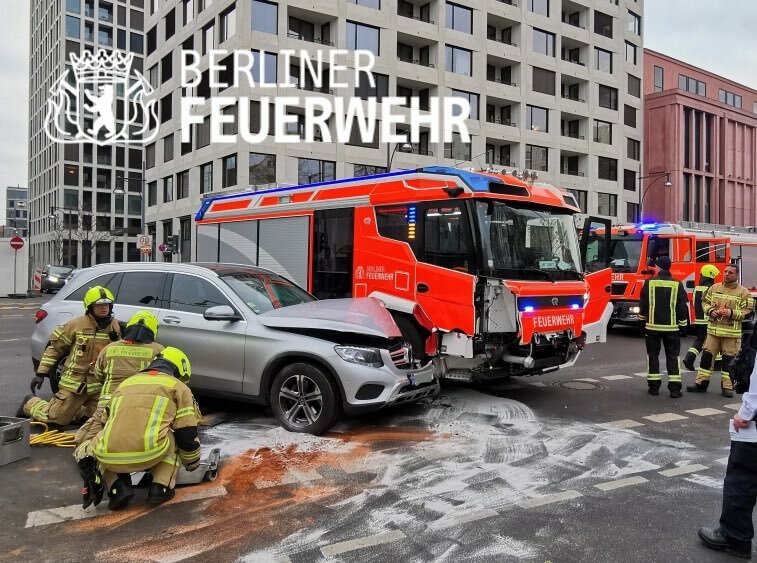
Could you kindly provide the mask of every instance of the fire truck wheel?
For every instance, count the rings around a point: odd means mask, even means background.
[[[273,411],[281,426],[292,432],[301,432],[316,435],[324,433],[334,425],[339,415],[339,390],[329,376],[320,368],[308,363],[298,362],[284,367],[273,380],[269,398]]]
[[[422,360],[426,359],[424,340],[419,330],[413,322],[404,316],[398,315],[393,315],[395,321],[399,329],[402,336],[411,347],[412,349],[414,358]]]

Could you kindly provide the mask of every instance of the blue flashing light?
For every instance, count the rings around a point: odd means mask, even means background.
[[[429,166],[419,169],[419,172],[444,174],[457,176],[471,189],[476,192],[489,192],[489,182],[502,183],[498,178],[482,174],[462,170],[450,167],[440,166]]]
[[[657,230],[659,226],[658,225],[657,223],[643,223],[638,227],[642,230]]]
[[[576,303],[572,303],[574,304],[571,304],[570,308],[574,310],[581,309],[580,304]]]
[[[528,306],[523,307],[523,312],[532,312],[534,311],[534,307],[530,305],[526,305]]]

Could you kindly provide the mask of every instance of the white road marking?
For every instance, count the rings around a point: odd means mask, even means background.
[[[658,472],[660,474],[667,477],[671,477],[676,476],[699,472],[708,469],[708,467],[700,464],[692,464],[690,465],[683,465],[675,468],[662,471]]]
[[[727,457],[723,458],[722,458],[715,461],[715,463],[718,463],[723,465],[727,465],[728,461],[729,458]]]
[[[342,542],[325,546],[321,548],[321,553],[326,557],[330,557],[355,550],[394,542],[402,539],[407,536],[400,530],[394,530],[352,540]]]
[[[596,484],[595,487],[603,491],[608,491],[628,486],[640,484],[648,482],[646,478],[639,476],[635,476],[627,478],[598,484]]]
[[[71,521],[85,519],[99,516],[111,513],[107,507],[107,498],[106,500],[96,507],[92,506],[87,509],[82,509],[80,504],[28,512],[25,528],[48,525],[67,521]],[[226,495],[227,492],[224,486],[218,486],[184,494],[166,504],[171,504]]]
[[[632,428],[645,425],[644,424],[630,419],[621,419],[623,420],[612,421],[604,424],[604,425],[622,429]]]
[[[590,378],[579,378],[574,380],[575,381],[580,381],[584,382],[595,383],[600,382],[596,379]]]
[[[245,555],[238,559],[239,563],[292,563],[292,561],[288,555],[276,555],[269,552],[256,552],[256,553]]]
[[[546,387],[546,384],[545,384],[541,382],[528,382],[528,384],[533,386],[540,387]]]
[[[633,374],[636,376],[643,377],[644,377],[648,376],[646,372],[637,372]]]
[[[632,379],[632,377],[631,376],[623,375],[613,375],[609,376],[604,376],[601,378],[607,380],[611,381],[627,379]]]
[[[496,516],[498,516],[497,512],[491,509],[470,509],[464,510],[457,513],[448,514],[429,524],[429,528],[437,530],[456,526]]]
[[[678,420],[687,419],[688,417],[676,414],[677,413],[661,413],[661,414],[646,416],[642,417],[653,422],[663,423]]]
[[[703,416],[710,416],[718,414],[726,414],[726,412],[718,409],[710,408],[703,408],[699,409],[696,409],[684,411],[694,415],[705,417]]]
[[[10,339],[0,339],[0,342],[11,342],[27,340],[26,338],[14,338]]]
[[[742,403],[734,403],[725,405],[724,406],[723,408],[725,408],[738,411],[741,407]]]
[[[534,508],[579,497],[584,496],[580,492],[573,490],[569,490],[559,493],[532,498],[521,502],[518,504],[523,508]]]

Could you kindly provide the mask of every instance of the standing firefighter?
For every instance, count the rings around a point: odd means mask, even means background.
[[[732,384],[727,370],[731,361],[740,348],[742,333],[742,319],[754,310],[754,303],[749,291],[738,283],[738,265],[730,264],[724,270],[724,282],[712,285],[706,292],[703,299],[703,306],[709,321],[700,365],[694,385],[686,387],[688,392],[707,392],[712,373],[712,360],[718,353],[722,354],[721,389],[723,397],[733,397]]]
[[[67,356],[57,391],[49,402],[32,395],[27,396],[19,410],[19,415],[26,415],[37,421],[65,426],[78,419],[90,417],[96,410],[101,384],[94,378],[93,366],[100,352],[109,342],[119,340],[120,328],[112,313],[114,301],[114,295],[105,287],[96,286],[87,290],[83,300],[85,315],[72,319],[63,326],[55,329],[50,337],[50,343],[43,354],[35,376],[30,384],[32,393],[41,388],[45,377],[50,377],[50,371],[62,357]]]
[[[109,344],[102,349],[95,364],[94,373],[95,379],[102,384],[102,388],[96,412],[78,431],[76,437],[77,445],[93,437],[102,427],[105,422],[105,408],[110,400],[112,394],[124,380],[147,367],[165,347],[154,341],[158,332],[158,319],[150,311],[140,311],[129,320],[122,334],[123,340]]]
[[[699,284],[695,288],[693,297],[695,317],[694,321],[695,339],[688,351],[683,361],[684,366],[689,370],[694,370],[694,362],[697,356],[701,353],[707,334],[708,317],[704,309],[703,301],[705,293],[715,282],[715,278],[720,274],[720,270],[714,265],[708,264],[701,268]]]
[[[180,463],[190,472],[198,467],[201,453],[197,430],[199,419],[192,393],[186,384],[192,372],[187,356],[177,348],[169,347],[164,349],[146,369],[126,379],[113,394],[106,410],[106,422],[104,428],[93,438],[84,442],[74,452],[85,484],[84,506],[93,501],[97,504],[102,497],[104,480],[110,499],[108,508],[115,510],[125,508],[134,495],[129,473],[148,470],[153,478],[146,498],[149,504],[158,505],[173,498],[176,478]]]
[[[657,276],[646,281],[642,289],[640,303],[640,319],[646,321],[645,326],[646,344],[648,359],[648,392],[652,395],[658,395],[662,380],[659,362],[659,354],[664,345],[668,377],[668,388],[672,399],[682,397],[679,360],[680,348],[680,334],[685,331],[688,320],[688,299],[682,283],[674,279],[670,273],[671,261],[666,255],[656,260],[660,270]]]

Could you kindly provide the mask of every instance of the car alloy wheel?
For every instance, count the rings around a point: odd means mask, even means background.
[[[317,421],[323,412],[323,397],[321,389],[313,379],[303,374],[297,374],[291,376],[284,381],[279,391],[279,404],[284,418],[293,426],[302,428],[311,426]]]

